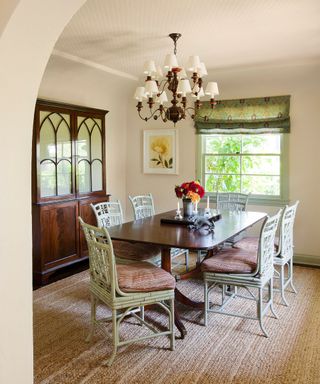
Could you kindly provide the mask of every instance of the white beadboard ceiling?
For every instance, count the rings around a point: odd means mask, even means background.
[[[243,66],[282,64],[320,59],[320,0],[146,0],[88,0],[72,19],[63,32],[56,44],[54,53],[113,73],[131,78],[141,77],[143,64],[146,59],[155,59],[158,64],[163,65],[164,55],[173,51],[173,45],[171,39],[167,37],[170,32],[179,32],[183,34],[178,43],[178,59],[180,65],[185,63],[190,55],[198,54],[208,69],[229,68]]]

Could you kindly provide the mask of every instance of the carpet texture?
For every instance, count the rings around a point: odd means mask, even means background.
[[[270,316],[265,317],[265,326],[270,335],[268,339],[262,336],[258,322],[214,314],[209,314],[209,327],[202,326],[203,320],[202,313],[181,305],[179,309],[186,326],[188,333],[185,339],[176,341],[176,351],[169,351],[169,341],[165,337],[148,340],[120,348],[112,367],[103,366],[102,362],[111,354],[111,343],[98,328],[91,343],[85,343],[85,337],[89,331],[90,305],[88,287],[89,275],[86,271],[44,287],[34,292],[34,329],[35,383],[73,384],[92,383],[97,384],[102,383],[185,384],[197,383],[202,384],[223,383],[320,383],[320,270],[301,267],[295,267],[294,274],[298,294],[286,293],[290,307],[281,306],[279,295],[275,295],[275,308],[279,316],[278,321]],[[202,281],[190,280],[178,282],[179,288],[193,298],[201,299],[203,295]],[[121,335],[130,337],[148,332],[132,318],[128,318],[122,325]],[[156,324],[166,324],[166,317],[154,308],[146,311],[146,318]],[[254,303],[240,300],[231,304],[234,308],[246,313],[254,313]],[[110,313],[101,305],[98,311],[102,317]]]

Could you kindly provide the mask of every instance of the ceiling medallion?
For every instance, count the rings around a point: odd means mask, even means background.
[[[177,51],[177,40],[181,37],[181,33],[172,33],[168,36],[173,40],[174,46],[174,53],[166,55],[164,63],[165,76],[160,66],[156,66],[153,60],[146,61],[144,65],[144,72],[147,76],[145,82],[145,86],[140,86],[136,88],[134,98],[138,100],[137,109],[140,118],[146,121],[152,118],[155,120],[161,118],[163,122],[171,121],[175,124],[179,121],[186,118],[187,114],[193,119],[197,110],[201,108],[200,98],[204,96],[210,96],[210,104],[212,109],[216,105],[215,96],[219,94],[217,82],[208,82],[204,93],[203,88],[203,78],[208,74],[204,63],[200,61],[199,56],[190,56],[186,68],[190,75],[192,86],[190,83],[185,68],[179,66],[176,55]],[[187,101],[187,94],[195,98],[194,106],[188,106]],[[145,100],[145,107],[149,107],[147,116],[142,116],[143,102]],[[170,92],[171,105],[165,105],[168,101],[167,92]]]

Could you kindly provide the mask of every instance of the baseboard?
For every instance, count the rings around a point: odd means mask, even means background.
[[[320,256],[311,255],[299,254],[295,254],[293,260],[294,263],[297,264],[305,265],[314,266],[320,267]]]

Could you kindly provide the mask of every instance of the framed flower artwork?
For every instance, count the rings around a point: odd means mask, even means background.
[[[144,173],[155,174],[178,174],[178,134],[177,129],[162,129],[160,130],[144,130],[144,146],[143,167]]]

